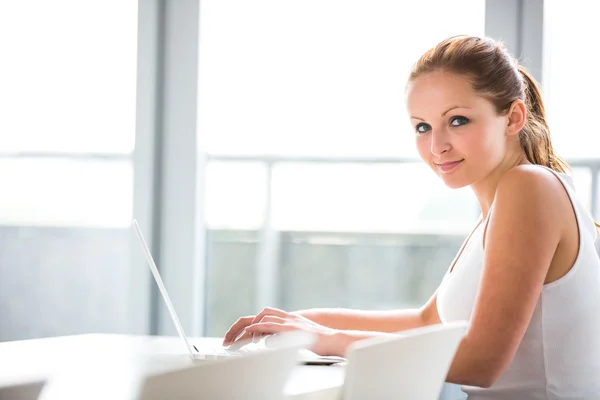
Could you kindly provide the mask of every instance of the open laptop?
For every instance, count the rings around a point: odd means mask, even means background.
[[[230,347],[226,348],[221,346],[211,346],[206,343],[195,345],[190,343],[187,338],[173,306],[165,286],[143,235],[136,220],[133,220],[132,224],[137,235],[148,264],[169,312],[178,334],[184,343],[188,352],[193,360],[212,360],[234,356],[240,356],[243,352],[258,351],[266,348],[264,339],[257,343],[249,343],[234,348]],[[316,365],[329,365],[347,361],[344,358],[332,356],[320,356],[313,352],[305,349],[299,351],[299,362],[303,364]]]

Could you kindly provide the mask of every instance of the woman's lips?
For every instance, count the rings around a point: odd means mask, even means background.
[[[436,165],[441,172],[446,173],[451,172],[459,166],[464,160],[456,160],[458,161],[453,161],[441,163],[436,163]]]

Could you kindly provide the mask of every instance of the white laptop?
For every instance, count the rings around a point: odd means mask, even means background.
[[[265,340],[262,340],[257,343],[247,343],[240,347],[240,346],[226,348],[221,346],[211,346],[206,343],[199,345],[190,344],[184,332],[153,258],[142,233],[136,220],[133,220],[133,227],[139,239],[141,246],[158,287],[167,307],[178,334],[184,343],[190,355],[193,360],[212,360],[219,359],[224,357],[239,356],[244,352],[259,351],[266,348]],[[329,365],[347,361],[345,358],[332,356],[320,356],[313,352],[305,349],[299,351],[299,362],[303,364],[316,365]]]

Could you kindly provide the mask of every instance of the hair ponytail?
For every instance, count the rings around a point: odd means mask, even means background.
[[[519,136],[521,145],[529,161],[535,164],[543,165],[559,172],[565,173],[570,168],[566,162],[560,157],[556,155],[552,146],[549,129],[546,119],[545,111],[539,86],[535,80],[523,66],[519,65],[518,69],[523,77],[526,98],[525,103],[527,107],[528,114],[527,121]],[[600,232],[600,224],[594,220],[594,224],[598,232]]]
[[[545,111],[539,86],[535,80],[523,66],[519,65],[518,69],[523,78],[525,89],[525,103],[528,113],[527,121],[519,136],[521,145],[529,161],[535,164],[546,166],[557,172],[565,173],[570,168],[566,162],[555,153],[551,142],[549,128],[546,119]],[[593,221],[598,232],[600,232],[600,224],[594,220]]]
[[[558,172],[565,173],[570,169],[569,165],[559,156],[555,152],[551,143],[550,130],[547,123],[545,110],[539,86],[535,80],[522,65],[518,65],[518,69],[523,79],[525,98],[525,103],[528,112],[527,121],[519,135],[521,147],[523,148],[527,158],[531,163],[545,166]]]

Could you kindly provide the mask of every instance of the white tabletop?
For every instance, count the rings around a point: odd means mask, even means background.
[[[89,394],[91,386],[97,398],[127,398],[135,380],[143,373],[169,368],[174,365],[189,363],[190,359],[185,352],[185,347],[178,337],[140,336],[104,334],[79,335],[0,343],[0,387],[35,381],[47,381],[49,386],[43,392],[42,400],[77,398],[83,393]],[[344,378],[344,366],[307,366],[299,365],[294,368],[285,389],[286,398],[297,400],[338,400],[341,396],[341,388]],[[220,344],[221,338],[191,338],[190,342],[194,344]]]

